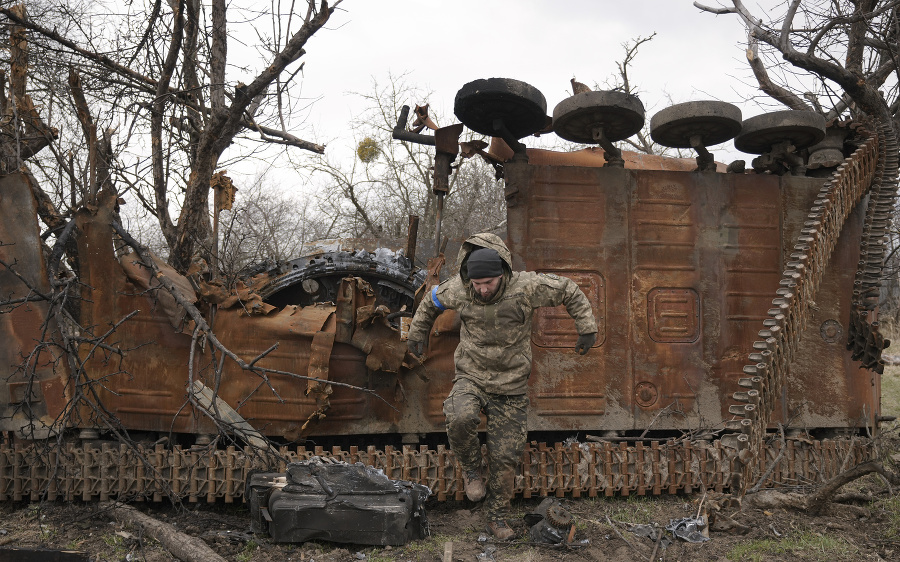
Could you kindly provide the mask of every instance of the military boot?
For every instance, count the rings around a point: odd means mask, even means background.
[[[514,537],[515,533],[510,527],[504,519],[490,520],[488,526],[488,531],[498,540],[505,541]]]
[[[484,498],[486,491],[484,480],[482,477],[481,470],[477,469],[473,470],[466,470],[464,474],[465,492],[468,499],[475,502],[480,501]]]

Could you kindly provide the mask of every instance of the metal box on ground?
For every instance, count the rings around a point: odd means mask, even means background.
[[[288,464],[286,473],[255,473],[248,478],[246,494],[249,499],[252,517],[252,530],[257,533],[268,533],[274,542],[303,542],[311,540],[324,540],[333,542],[376,545],[402,545],[411,540],[424,538],[430,535],[424,504],[431,492],[426,486],[387,478],[382,471],[362,464],[329,463],[315,457],[311,460]]]

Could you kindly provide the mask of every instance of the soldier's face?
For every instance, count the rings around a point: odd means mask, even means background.
[[[482,278],[476,279],[472,279],[471,282],[477,298],[483,302],[488,302],[495,296],[499,288],[502,276],[497,276],[495,277]]]

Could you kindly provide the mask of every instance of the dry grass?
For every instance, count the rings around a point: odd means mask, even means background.
[[[900,417],[900,366],[892,366],[890,365],[886,367],[882,377],[881,385],[882,389],[882,411],[883,415],[891,415]],[[894,343],[884,351],[886,355],[900,355],[900,328],[891,322],[890,324],[882,324],[881,330],[885,337]]]
[[[882,409],[883,415],[889,415],[900,417],[900,366],[887,366],[882,377]]]

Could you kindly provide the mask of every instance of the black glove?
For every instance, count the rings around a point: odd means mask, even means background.
[[[412,340],[408,340],[407,344],[409,349],[413,354],[417,356],[421,356],[424,350],[424,342]]]
[[[575,346],[575,350],[581,355],[585,355],[596,342],[596,333],[580,334]]]

